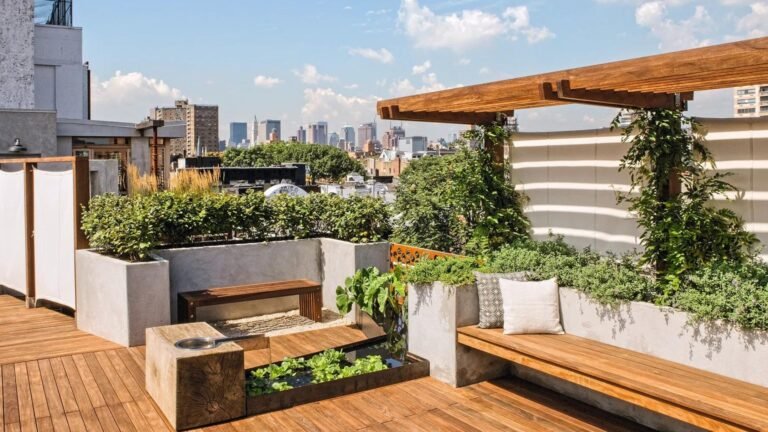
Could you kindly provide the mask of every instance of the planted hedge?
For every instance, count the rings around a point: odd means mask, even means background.
[[[180,246],[208,240],[266,240],[276,238],[305,238],[323,236],[359,243],[375,242],[386,239],[391,231],[389,208],[379,199],[368,197],[356,197],[344,199],[334,195],[314,194],[304,197],[282,195],[266,200],[262,193],[253,192],[243,195],[178,193],[168,191],[130,197],[107,195],[94,197],[83,212],[82,227],[92,246],[117,257],[133,261],[147,260],[152,250],[165,245]]]
[[[462,258],[444,258],[420,261],[406,272],[406,281],[413,283],[430,283],[438,281],[454,285],[463,285],[474,281],[474,271],[493,273],[525,272],[530,280],[557,278],[559,286],[575,288],[602,304],[616,304],[629,301],[642,301],[675,308],[689,313],[693,322],[710,322],[720,320],[747,330],[768,330],[768,265],[758,261],[743,263],[718,263],[702,266],[683,279],[679,292],[669,297],[662,286],[633,256],[620,259],[610,256],[601,256],[587,249],[580,251],[558,239],[543,242],[525,241],[506,246],[480,259]]]

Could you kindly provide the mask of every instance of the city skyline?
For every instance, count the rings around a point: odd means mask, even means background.
[[[766,1],[704,0],[584,0],[576,2],[500,2],[425,0],[370,2],[322,1],[266,3],[259,10],[260,26],[252,26],[252,5],[244,0],[233,0],[225,7],[212,3],[184,9],[188,26],[198,30],[176,39],[164,25],[182,4],[179,0],[157,3],[139,0],[128,11],[117,3],[80,0],[75,10],[75,25],[84,27],[84,56],[92,67],[94,119],[139,120],[150,106],[171,106],[175,99],[187,97],[193,104],[211,104],[220,106],[219,135],[226,139],[229,123],[255,117],[280,119],[285,132],[313,122],[327,121],[331,131],[340,131],[344,124],[358,125],[376,120],[375,103],[378,99],[472,84],[764,35],[768,29]],[[616,111],[603,108],[572,106],[518,112],[521,131],[606,127]],[[690,106],[691,115],[731,117],[733,91],[700,92]],[[456,127],[405,122],[404,126],[414,135],[449,137]],[[280,32],[302,17],[326,23],[324,32]],[[257,60],[243,56],[255,40],[268,40],[272,48]],[[156,30],[144,33],[132,31],[131,23],[139,21]],[[142,48],[159,40],[165,41],[161,48],[148,54]],[[241,59],[237,68],[223,67],[233,58]],[[484,25],[486,32],[460,31]],[[151,4],[153,16],[141,13]],[[377,119],[382,130],[391,126]]]

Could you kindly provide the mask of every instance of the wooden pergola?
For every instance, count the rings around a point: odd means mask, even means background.
[[[381,119],[394,120],[481,125],[495,122],[499,113],[510,116],[517,110],[576,103],[622,108],[667,108],[686,109],[688,101],[692,100],[695,91],[709,90],[768,83],[768,37],[736,42],[566,70],[380,101],[376,106]]]

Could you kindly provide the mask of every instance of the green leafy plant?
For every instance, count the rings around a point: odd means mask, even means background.
[[[342,315],[349,313],[354,305],[358,305],[362,310],[370,315],[374,321],[383,327],[387,335],[388,349],[397,356],[403,359],[407,351],[407,314],[406,285],[402,269],[398,267],[392,272],[382,273],[376,268],[370,267],[358,270],[355,275],[346,279],[344,286],[337,287],[336,292],[337,308]]]
[[[360,162],[352,158],[344,151],[333,146],[282,142],[255,146],[247,149],[240,149],[232,148],[225,151],[222,156],[222,164],[226,167],[256,167],[271,166],[287,162],[305,163],[309,165],[309,174],[313,182],[319,180],[338,181],[351,172],[364,173],[365,169]]]
[[[481,150],[474,150],[465,145],[459,148],[455,154],[441,157],[427,157],[415,160],[402,172],[394,209],[398,221],[392,236],[397,242],[425,248],[460,254],[480,254],[516,240],[528,237],[529,222],[521,210],[525,199],[506,178],[505,172],[492,164],[492,159],[488,152]]]
[[[251,371],[247,384],[248,393],[250,397],[293,389],[288,379],[304,374],[309,374],[312,378],[312,383],[322,383],[389,369],[381,356],[373,355],[356,359],[351,365],[346,360],[345,354],[339,350],[330,349],[315,355],[306,361],[302,358],[287,358],[278,364],[274,364]]]
[[[317,194],[301,197],[282,195],[266,200],[262,193],[250,193],[243,195],[190,193],[166,191],[128,197],[105,195],[94,197],[83,212],[82,227],[92,246],[112,255],[133,261],[147,260],[152,250],[162,245],[173,246],[185,245],[202,241],[223,240],[236,238],[247,240],[267,240],[273,238],[305,238],[323,236],[360,243],[382,241],[391,233],[390,216],[386,204],[378,198],[364,197],[345,199],[333,195]]]
[[[717,261],[745,262],[753,253],[752,248],[756,241],[753,235],[744,230],[742,219],[732,210],[713,207],[710,202],[714,196],[737,189],[726,181],[728,173],[705,173],[707,165],[714,167],[714,160],[711,153],[705,146],[700,125],[693,119],[684,116],[680,111],[659,109],[634,110],[631,125],[624,130],[623,141],[630,143],[630,148],[621,161],[620,170],[629,172],[632,190],[619,196],[619,202],[629,202],[629,209],[637,214],[639,225],[643,231],[640,238],[644,248],[642,263],[651,265],[655,269],[665,297],[673,296],[681,287],[682,282],[691,271]],[[682,191],[674,194],[673,187],[678,178],[682,185]],[[613,122],[614,127],[619,125],[619,116]]]
[[[476,259],[467,257],[440,257],[433,259],[421,259],[406,271],[406,281],[413,284],[429,284],[438,281],[448,285],[458,286],[471,284],[475,282],[475,277],[473,272],[478,269],[478,263]]]

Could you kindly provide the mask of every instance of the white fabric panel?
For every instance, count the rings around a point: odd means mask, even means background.
[[[74,272],[75,262],[74,239],[73,182],[72,171],[53,172],[36,169],[34,173],[34,210],[35,230],[34,234],[35,252],[36,298],[48,300],[75,309],[75,279]]]
[[[7,172],[0,170],[0,225],[1,229],[0,233],[0,284],[26,295],[26,261],[25,257],[26,245],[24,234],[24,172],[20,170],[16,172]]]

